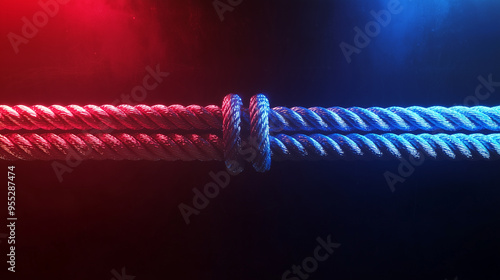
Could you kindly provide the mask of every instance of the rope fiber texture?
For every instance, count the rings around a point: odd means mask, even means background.
[[[375,131],[410,131],[421,130],[430,132],[439,130],[450,131],[466,130],[471,131],[487,130],[494,131],[500,131],[500,106],[493,107],[477,106],[473,107],[457,106],[448,108],[439,106],[435,106],[427,108],[416,106],[406,108],[398,107],[381,108],[377,107],[364,108],[354,107],[349,108],[335,107],[328,108],[316,107],[308,109],[301,107],[294,107],[290,109],[285,107],[273,107],[274,115],[272,121],[275,127],[280,127],[285,131],[334,131],[351,132],[358,131],[362,132]]]
[[[224,161],[229,173],[236,174],[242,172],[247,161],[258,171],[263,172],[270,169],[271,160],[331,160],[398,159],[412,157],[416,159],[427,158],[439,160],[487,160],[500,159],[500,133],[481,134],[485,132],[500,132],[500,106],[494,107],[477,106],[473,107],[456,106],[448,108],[437,106],[427,108],[415,106],[406,108],[398,107],[381,108],[377,107],[365,108],[353,107],[349,108],[333,107],[329,108],[277,107],[271,108],[265,95],[259,94],[251,97],[248,109],[244,107],[241,98],[233,93],[224,98],[222,106],[140,105],[64,106],[54,105],[46,107],[40,105],[28,106],[20,105],[12,106],[0,105],[0,130],[15,130],[0,135],[0,160],[67,160],[70,155],[78,159],[109,160],[166,160],[170,161],[215,160]],[[47,132],[33,134],[32,130],[44,130]],[[457,132],[469,131],[482,133],[465,134]],[[405,133],[413,131],[427,132],[420,134]]]
[[[500,134],[474,134],[470,135],[462,134],[438,134],[434,135],[428,134],[407,134],[398,135],[390,133],[380,135],[376,134],[361,135],[357,134],[350,134],[346,135],[336,134],[327,135],[315,134],[309,136],[301,134],[289,135],[281,134],[271,138],[271,149],[275,160],[299,160],[303,159],[314,160],[324,159],[333,160],[337,159],[356,160],[391,159],[399,159],[412,157],[416,159],[427,158],[439,160],[456,160],[460,159],[475,160],[481,159],[487,160],[500,158]]]
[[[20,105],[12,106],[0,105],[0,129],[15,130],[25,129],[30,130],[53,130],[57,129],[66,130],[88,130],[92,129],[103,130],[121,130],[128,129],[135,130],[146,129],[153,130],[157,129],[174,130],[197,130],[222,129],[222,113],[219,107],[212,105],[204,107],[196,105],[185,106],[177,105],[166,106],[162,105],[149,106],[145,105],[121,105],[117,106],[109,105],[96,106],[92,105],[81,106],[75,105],[64,106],[54,105],[48,107],[40,105],[28,106]]]
[[[457,131],[461,130],[474,131],[484,130],[495,131],[500,131],[500,106],[493,107],[477,106],[471,107],[457,106],[449,107],[435,106],[427,108],[416,106],[406,108],[400,107],[381,108],[377,107],[364,108],[354,107],[349,108],[335,107],[326,108],[320,107],[305,108],[301,107],[274,107],[269,112],[269,120],[270,132],[307,132],[311,131],[338,132],[402,131],[406,132],[420,130],[428,132],[437,131]],[[53,130],[57,129],[66,130],[87,130],[91,129],[104,130],[112,129],[117,130],[129,129],[134,130],[146,129],[151,130],[161,129],[170,130],[221,130],[223,125],[223,116],[221,107],[213,105],[203,107],[196,105],[185,106],[177,105],[156,105],[152,106],[142,105],[133,106],[129,105],[103,105],[99,106],[91,105],[82,106],[74,105],[65,106],[53,105],[48,107],[40,105],[28,106],[20,105],[12,106],[0,105],[0,129],[15,130]],[[248,125],[250,118],[248,109],[241,109],[241,121]]]
[[[137,133],[133,134],[121,133],[99,133],[95,134],[83,133],[45,133],[41,134],[33,133],[9,133],[0,135],[0,158],[6,160],[65,160],[69,154],[77,159],[112,160],[179,160],[186,161],[199,160],[203,161],[214,160],[223,160],[223,140],[215,134],[154,134]],[[336,134],[327,135],[315,134],[309,136],[302,134],[289,135],[281,134],[269,137],[270,147],[274,160],[319,160],[323,159],[334,160],[358,160],[395,159],[412,156],[416,159],[425,158],[441,160],[456,160],[460,159],[475,160],[482,159],[487,160],[500,158],[500,134],[492,134],[488,135],[478,134],[467,135],[463,134],[422,134],[418,135],[410,134],[399,135],[388,133],[383,135],[373,134],[350,134],[346,135]]]
[[[152,134],[138,133],[134,134],[120,133],[97,133],[93,134],[87,133],[62,133],[58,134],[50,133],[39,134],[35,133],[9,133],[0,135],[0,158],[6,160],[65,160],[69,155],[76,159],[113,160],[165,160],[170,161],[179,160],[186,161],[199,160],[203,161],[214,160],[223,160],[223,148],[219,137],[212,134],[205,134],[201,135],[193,134],[182,135],[178,134]]]

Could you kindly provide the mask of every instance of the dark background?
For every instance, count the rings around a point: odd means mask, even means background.
[[[6,174],[9,163],[16,165],[17,205],[17,279],[113,279],[113,270],[144,279],[281,279],[284,272],[313,254],[317,236],[342,244],[308,279],[500,279],[500,194],[498,162],[424,162],[392,193],[383,175],[387,171],[397,173],[399,162],[274,162],[270,172],[261,174],[247,168],[243,174],[231,177],[229,185],[186,225],[178,209],[180,203],[192,204],[193,188],[199,189],[212,180],[208,173],[225,170],[222,162],[85,161],[58,180],[49,161],[1,163]],[[251,95],[261,92],[267,93],[272,106],[422,106],[463,104],[479,84],[478,76],[493,75],[493,80],[500,80],[499,1],[419,1],[401,0],[403,10],[348,64],[339,47],[342,41],[353,45],[354,26],[363,28],[372,18],[369,11],[385,9],[389,0],[371,1],[244,1],[220,19],[210,0],[169,1],[75,0],[60,6],[60,11],[26,44],[21,44],[16,55],[7,37],[8,32],[21,33],[23,15],[28,18],[41,9],[36,1],[1,1],[0,32],[0,103],[8,105],[109,104],[141,83],[147,66],[171,73],[142,103],[147,104],[220,105],[224,94],[239,93],[247,104]],[[500,87],[479,105],[493,106],[500,104]],[[1,259],[6,261],[7,243],[3,238],[0,245]],[[7,271],[7,263],[3,261],[1,276]],[[0,279],[16,279],[11,272]],[[6,187],[0,196],[6,202]]]

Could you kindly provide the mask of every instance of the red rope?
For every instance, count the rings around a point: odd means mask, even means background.
[[[213,160],[223,160],[223,152],[222,141],[218,136],[211,134],[198,135],[194,134],[151,134],[137,133],[133,134],[121,133],[99,133],[95,134],[85,133],[62,133],[58,134],[50,133],[37,134],[33,133],[9,133],[0,135],[0,159],[9,160],[64,160],[71,156],[77,159],[89,159],[102,160],[106,159],[119,160],[181,160],[185,161],[200,160],[204,161]]]
[[[67,160],[71,157],[78,159],[113,160],[203,160],[224,160],[229,171],[233,174],[241,173],[245,161],[251,162],[257,171],[267,171],[272,159],[365,159],[399,158],[410,156],[418,158],[422,155],[438,159],[500,159],[500,134],[440,134],[436,135],[426,134],[369,134],[365,135],[355,134],[343,135],[334,133],[329,135],[316,134],[304,135],[296,132],[305,132],[358,129],[363,130],[411,130],[429,127],[434,131],[443,124],[452,124],[450,130],[463,129],[478,130],[479,128],[497,131],[500,118],[500,106],[494,108],[480,107],[467,108],[458,106],[451,109],[439,107],[423,108],[412,107],[408,109],[392,107],[387,110],[378,108],[364,109],[356,107],[348,110],[336,107],[307,109],[299,107],[289,109],[282,107],[270,108],[266,97],[261,94],[252,97],[249,108],[244,108],[238,95],[227,95],[223,102],[222,110],[219,106],[143,105],[62,106],[54,105],[48,107],[37,105],[29,107],[23,105],[11,106],[0,105],[0,129],[17,130],[80,130],[79,134],[55,131],[40,134],[23,132],[0,134],[0,160]],[[174,130],[178,133],[158,134],[151,130]],[[123,133],[123,130],[149,130],[147,133]],[[100,131],[88,133],[81,130],[114,130],[113,134]],[[222,139],[214,134],[207,134],[207,130],[222,135]],[[276,131],[287,133],[277,135]]]
[[[212,105],[203,107],[196,105],[185,106],[177,105],[156,105],[152,106],[142,105],[121,105],[117,106],[107,105],[98,106],[92,105],[81,106],[75,105],[64,106],[54,105],[48,107],[40,105],[28,106],[20,105],[12,106],[0,105],[0,129],[17,130],[23,129],[30,130],[40,129],[47,130],[61,129],[66,130],[76,129],[81,130],[97,129],[101,130],[112,129],[116,130],[125,129],[137,130],[141,129],[194,130],[222,129],[222,115],[221,110],[218,106]]]

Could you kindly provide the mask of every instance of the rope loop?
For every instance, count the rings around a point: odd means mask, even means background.
[[[223,126],[223,143],[225,164],[228,171],[233,175],[241,173],[244,168],[244,163],[241,157],[241,114],[242,100],[237,94],[230,94],[225,96],[222,104]]]
[[[256,171],[263,172],[270,170],[271,160],[271,152],[269,134],[270,136],[269,119],[270,106],[268,100],[265,95],[261,94],[251,97],[250,104],[250,144],[255,150],[255,156],[252,163]]]

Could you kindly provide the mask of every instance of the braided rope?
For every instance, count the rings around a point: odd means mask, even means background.
[[[83,133],[63,133],[59,134],[49,133],[38,134],[34,133],[9,133],[0,135],[0,159],[9,160],[65,160],[69,155],[76,158],[100,160],[181,160],[185,161],[200,160],[223,160],[223,141],[219,136],[211,134],[200,135],[192,134],[181,135],[177,134],[153,134],[99,133],[95,134]],[[363,135],[357,134],[342,135],[338,134],[325,135],[315,134],[309,136],[301,134],[289,135],[281,134],[269,137],[273,160],[280,160],[327,160],[396,159],[406,157],[453,160],[462,159],[474,160],[479,159],[487,160],[500,159],[500,134],[474,134],[470,135],[460,134],[422,134],[418,135],[408,134],[398,135],[390,133],[382,135],[372,134]]]
[[[179,160],[186,161],[199,160],[203,161],[214,160],[223,160],[222,144],[218,136],[210,134],[199,135],[195,134],[180,135],[176,134],[150,134],[138,133],[134,134],[120,133],[99,133],[95,134],[85,133],[63,133],[59,134],[49,133],[38,134],[34,133],[9,133],[0,135],[0,159],[9,160],[64,160],[71,156],[78,159],[110,160],[166,160],[170,161]]]
[[[222,129],[222,113],[219,107],[212,105],[204,107],[196,105],[191,105],[186,107],[179,105],[156,105],[152,106],[142,105],[121,105],[117,106],[107,105],[98,106],[92,105],[80,106],[74,105],[64,106],[54,105],[47,107],[41,105],[29,106],[20,105],[12,106],[0,105],[0,129],[15,130],[25,129],[30,130],[42,129],[47,130],[59,129],[64,130],[76,129],[81,130],[88,130],[92,129],[103,130],[111,129],[116,130],[130,129],[135,130],[143,129],[190,130]]]
[[[271,147],[274,160],[300,160],[304,159],[313,160],[326,159],[330,160],[341,159],[351,160],[370,159],[396,159],[412,157],[419,159],[423,157],[432,159],[449,160],[465,159],[469,160],[482,159],[487,160],[500,159],[500,134],[474,134],[470,135],[462,134],[422,134],[418,135],[410,134],[399,135],[388,133],[383,135],[373,134],[362,135],[358,134],[350,134],[346,135],[336,134],[327,135],[315,134],[309,136],[301,134],[290,135],[280,134],[271,138]]]
[[[243,171],[243,162],[240,155],[241,153],[241,138],[240,134],[241,130],[241,110],[242,102],[240,97],[234,94],[226,95],[223,101],[223,131],[224,153],[226,167],[231,174],[236,175]]]
[[[486,130],[493,131],[500,131],[500,106],[492,107],[478,106],[472,107],[456,106],[448,108],[439,106],[426,108],[417,106],[407,108],[397,107],[382,108],[378,107],[363,108],[355,107],[348,108],[334,107],[329,108],[315,107],[310,108],[296,107],[289,108],[283,107],[275,107],[269,113],[269,124],[271,132],[297,132],[318,131],[329,132],[340,131],[344,132],[395,131],[401,131],[406,132],[420,130],[429,132],[438,130],[451,131],[465,130],[472,131]],[[11,106],[0,105],[0,129],[15,130],[25,129],[30,130],[40,129],[49,130],[59,129],[64,130],[76,129],[81,130],[95,129],[102,130],[112,129],[117,130],[129,129],[136,130],[140,129],[197,130],[222,129],[223,117],[221,108],[213,105],[203,107],[196,105],[187,106],[175,105],[168,106],[162,105],[149,106],[145,105],[121,105],[117,106],[107,105],[98,106],[92,105],[81,106],[73,105],[65,106],[53,105],[48,107],[37,105],[29,107],[22,105]],[[250,118],[248,110],[241,109],[241,121],[248,125]]]
[[[452,131],[464,130],[473,131],[485,130],[500,131],[500,106],[492,107],[477,106],[473,107],[456,106],[448,108],[439,106],[435,106],[427,108],[416,106],[406,108],[398,107],[381,108],[377,107],[371,107],[366,109],[357,107],[348,108],[334,107],[329,108],[315,107],[310,108],[296,107],[291,108],[281,107],[273,107],[273,113],[270,117],[276,127],[281,127],[283,131],[291,132],[308,131],[335,131],[350,132],[361,131],[365,132],[372,131],[410,131],[421,130],[430,132],[439,130]]]
[[[396,159],[409,157],[453,160],[458,159],[476,159],[491,160],[500,158],[500,133],[486,135],[477,133],[468,135],[462,133],[450,134],[375,134],[371,133],[364,135],[353,133],[345,135],[334,133],[329,135],[317,134],[305,135],[300,132],[314,132],[427,131],[455,131],[459,130],[478,131],[483,130],[500,131],[500,106],[488,108],[483,106],[469,107],[457,106],[449,108],[437,106],[426,108],[415,106],[406,108],[398,107],[381,108],[373,107],[365,109],[356,107],[349,108],[333,107],[329,108],[277,107],[271,109],[265,95],[261,94],[251,97],[249,108],[245,108],[239,95],[232,94],[225,97],[221,108],[214,106],[147,105],[58,106],[0,106],[0,129],[17,130],[72,130],[109,130],[155,130],[159,129],[189,131],[189,134],[134,133],[130,134],[121,132],[107,133],[103,131],[94,133],[14,133],[0,134],[0,159],[11,160],[63,160],[71,156],[78,159],[141,160],[224,160],[230,174],[239,174],[243,169],[245,161],[249,161],[258,172],[270,170],[271,158],[275,160]],[[215,134],[206,134],[209,130],[222,131],[222,138]],[[242,154],[249,152],[247,145],[251,148],[252,157],[244,159]],[[205,131],[205,134],[193,134],[193,131]],[[286,133],[274,135],[278,132]]]
[[[270,170],[271,160],[271,152],[269,136],[269,122],[268,117],[270,109],[268,100],[263,94],[259,94],[252,97],[250,101],[250,144],[255,150],[255,157],[253,160],[253,166],[256,171],[263,172]]]

